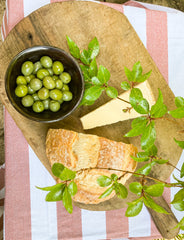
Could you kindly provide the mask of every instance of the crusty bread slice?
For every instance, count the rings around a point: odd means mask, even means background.
[[[131,171],[135,170],[137,164],[130,156],[135,156],[137,152],[137,148],[131,144],[127,144],[120,142],[113,141],[102,137],[99,137],[95,135],[79,133],[73,131],[62,129],[49,129],[46,140],[46,153],[51,165],[57,162],[61,163],[67,167],[77,172],[75,180],[78,188],[78,192],[73,198],[75,201],[87,204],[96,204],[109,199],[115,195],[114,190],[110,195],[103,199],[99,199],[99,196],[109,187],[100,187],[97,183],[97,178],[101,175],[105,175],[110,177],[113,172],[119,176],[123,175],[123,172],[112,170],[108,170],[108,168],[119,169]],[[131,175],[131,174],[125,174],[120,181],[123,185]]]

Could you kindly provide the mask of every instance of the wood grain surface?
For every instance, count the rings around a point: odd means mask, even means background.
[[[111,73],[111,85],[117,88],[121,94],[120,82],[126,79],[123,70],[123,65],[131,68],[136,61],[140,60],[144,70],[146,72],[152,69],[152,74],[148,81],[155,99],[158,97],[158,87],[162,90],[164,98],[169,109],[175,108],[174,101],[174,95],[134,30],[124,15],[109,7],[91,2],[65,2],[61,3],[55,3],[41,8],[24,19],[12,30],[0,48],[0,97],[2,101],[38,157],[48,170],[51,172],[49,164],[45,154],[45,138],[48,128],[65,128],[77,131],[83,131],[79,118],[110,100],[104,94],[95,105],[88,107],[82,107],[76,111],[66,120],[53,124],[46,124],[34,122],[21,116],[20,114],[16,112],[9,102],[5,91],[4,82],[4,78],[7,67],[11,59],[22,50],[29,47],[37,45],[52,45],[68,51],[66,40],[66,35],[69,35],[78,44],[80,48],[86,48],[89,41],[95,36],[98,38],[100,45],[100,54],[97,60],[103,65],[107,67]],[[161,156],[166,159],[171,158],[175,166],[181,154],[181,149],[173,144],[173,136],[177,137],[175,133],[180,129],[179,125],[174,123],[161,121],[156,125],[158,136],[157,145]],[[96,134],[120,141],[124,131],[130,128],[131,121],[126,121],[89,130],[91,134]],[[76,204],[81,207],[92,210],[107,210],[124,207],[126,201],[115,198],[98,205],[92,205]],[[169,177],[173,169],[170,167],[155,167],[152,176],[165,180]],[[176,236],[178,230],[170,231],[171,225],[167,217],[163,220],[167,223],[168,229],[162,235],[168,238]],[[139,138],[128,139],[133,144],[139,145]],[[161,217],[157,215],[154,220],[158,223],[161,219],[160,225],[165,215]],[[134,198],[130,193],[128,201]],[[176,220],[172,214],[173,223],[176,224]],[[133,181],[132,177],[129,182]]]

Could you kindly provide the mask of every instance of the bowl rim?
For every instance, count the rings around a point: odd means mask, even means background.
[[[64,50],[60,48],[54,46],[46,45],[35,45],[37,46],[30,47],[23,50],[13,57],[8,66],[5,75],[5,88],[6,94],[11,104],[14,108],[17,111],[23,116],[31,120],[42,123],[52,123],[60,121],[64,119],[72,113],[79,105],[83,97],[84,93],[84,79],[82,71],[78,63],[74,57],[70,54]],[[15,103],[17,102],[12,101],[13,97],[12,99],[10,92],[9,94],[7,82],[9,71],[14,63],[18,59],[26,53],[31,53],[36,51],[40,51],[41,50],[55,50],[60,52],[64,55],[66,55],[69,59],[73,61],[76,67],[79,72],[81,81],[81,93],[79,98],[72,109],[63,116],[59,117],[55,119],[40,119],[34,116],[30,115],[23,110],[23,108],[21,108]]]

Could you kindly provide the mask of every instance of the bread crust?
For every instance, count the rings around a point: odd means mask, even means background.
[[[126,170],[130,171],[134,171],[137,165],[136,163],[130,156],[135,156],[137,152],[137,148],[131,144],[127,144],[120,142],[113,141],[102,137],[99,137],[95,135],[78,133],[73,131],[62,129],[49,129],[46,139],[46,153],[50,163],[52,167],[52,165],[57,162],[61,163],[72,170],[77,171],[75,181],[77,185],[78,189],[77,193],[73,198],[73,200],[81,203],[90,204],[97,204],[103,201],[107,200],[111,198],[115,195],[115,191],[105,198],[99,199],[99,196],[109,187],[100,187],[97,183],[97,178],[101,175],[105,175],[110,177],[112,173],[118,174],[118,177],[122,176],[124,172],[112,170],[108,170],[108,168]],[[119,180],[123,185],[131,175],[131,174],[126,174]]]

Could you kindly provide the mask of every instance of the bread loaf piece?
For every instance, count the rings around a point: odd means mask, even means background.
[[[131,144],[127,144],[120,142],[113,141],[105,138],[94,135],[78,133],[76,132],[63,129],[50,129],[47,134],[46,143],[46,153],[51,165],[58,162],[61,163],[68,168],[77,172],[75,180],[78,188],[78,192],[73,198],[75,201],[87,204],[96,204],[109,199],[115,195],[114,190],[110,195],[103,199],[99,199],[99,196],[109,187],[100,187],[97,183],[97,178],[101,175],[105,175],[110,177],[113,172],[119,176],[123,175],[123,172],[112,170],[102,169],[105,168],[121,169],[123,170],[134,171],[136,167],[136,163],[130,156],[135,156],[137,152],[137,148]],[[120,181],[123,185],[131,175],[131,174],[125,174]],[[84,171],[78,171],[81,169],[85,169],[87,168],[96,168],[94,169],[88,169]]]

